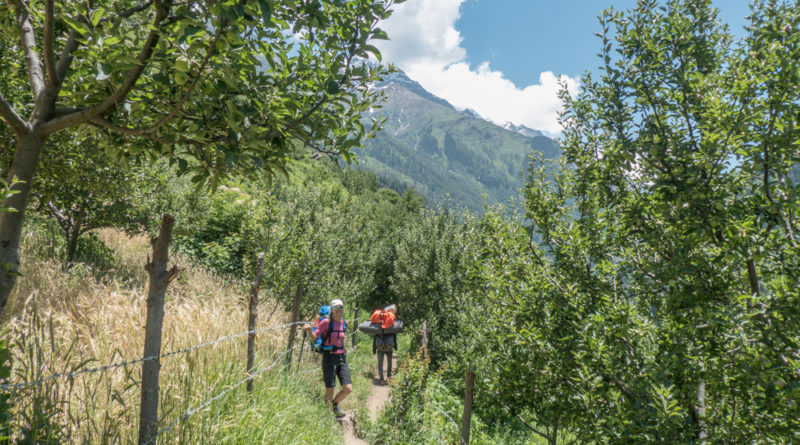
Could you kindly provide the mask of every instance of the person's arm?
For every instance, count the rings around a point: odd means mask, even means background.
[[[303,325],[303,330],[307,332],[310,337],[311,337],[312,341],[317,339],[322,331],[322,325],[328,320],[323,320],[319,325],[316,333],[313,332],[313,326],[314,325],[310,324]]]

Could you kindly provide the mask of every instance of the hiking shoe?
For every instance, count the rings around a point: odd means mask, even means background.
[[[345,411],[343,411],[338,405],[333,407],[333,412],[337,418],[345,417],[346,415]]]

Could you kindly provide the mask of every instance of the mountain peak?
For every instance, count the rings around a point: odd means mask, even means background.
[[[463,113],[471,117],[472,117],[485,120],[482,116],[473,109],[469,108],[466,108],[460,111]]]
[[[507,122],[502,124],[496,124],[503,128],[529,137],[533,137],[542,136],[543,134],[541,131],[532,129],[526,126],[521,124],[517,125],[511,122]]]
[[[383,88],[393,84],[398,85],[424,98],[445,106],[451,109],[455,110],[456,108],[446,100],[435,95],[426,90],[422,85],[407,76],[406,73],[399,69],[394,72],[384,77],[383,81],[377,83],[375,87]]]

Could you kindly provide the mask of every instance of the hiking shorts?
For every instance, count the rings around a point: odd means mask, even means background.
[[[339,383],[343,386],[348,384],[352,384],[350,372],[346,359],[346,354],[339,354],[323,353],[322,363],[323,377],[324,384],[326,388],[334,388],[336,385],[336,378],[338,377]]]

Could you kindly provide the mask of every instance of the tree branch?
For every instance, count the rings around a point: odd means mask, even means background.
[[[280,130],[276,129],[272,131],[265,136],[258,139],[261,140],[268,140],[272,139],[282,133],[288,132],[289,131],[313,115],[328,99],[327,93],[314,106],[305,113],[299,117],[294,120],[290,122],[281,129]]]
[[[112,125],[111,129],[123,134],[138,136],[145,136],[156,131],[177,114],[189,98],[197,84],[210,60],[215,51],[216,44],[224,28],[220,25],[210,45],[210,48],[197,70],[197,72],[184,94],[168,113],[153,125],[145,128],[131,129],[120,126],[115,126],[108,121],[98,122],[103,126],[108,125]]]
[[[182,142],[195,145],[201,147],[207,144],[221,142],[224,138],[220,137],[211,138],[203,140],[192,139],[181,135],[177,135],[173,138],[157,137],[147,132],[143,132],[142,129],[124,127],[116,125],[104,118],[99,117],[91,120],[88,124],[101,128],[118,133],[123,135],[140,137],[151,141],[163,144],[173,144],[178,142]]]
[[[52,201],[48,201],[46,205],[66,234],[71,231],[71,219],[65,213],[61,211],[54,205]]]
[[[112,17],[102,19],[98,22],[98,26],[113,20],[119,19],[123,19],[128,18],[134,14],[145,10],[151,6],[153,2],[152,0],[147,0],[147,1],[139,5],[132,7],[121,12],[115,17],[111,18]]]
[[[17,113],[10,104],[6,101],[1,92],[0,93],[0,115],[16,133],[22,133],[26,131],[28,126]]]
[[[59,84],[59,79],[56,75],[54,56],[54,0],[45,0],[45,18],[43,34],[43,49],[45,66],[47,77],[47,83],[49,87],[55,87]]]
[[[155,29],[151,29],[145,42],[137,57],[138,63],[129,70],[121,86],[99,104],[91,108],[51,120],[42,126],[42,130],[46,135],[65,128],[89,122],[97,118],[122,101],[128,93],[132,90],[142,73],[149,60],[160,37],[160,26],[167,15],[167,7],[160,2],[156,2],[156,16],[152,24]]]
[[[35,36],[31,19],[26,6],[22,0],[15,0],[14,4],[21,43],[24,51],[26,62],[29,80],[34,99],[35,101],[44,88],[44,75],[42,71],[42,65],[36,50]]]
[[[72,53],[78,48],[78,40],[79,34],[76,30],[72,29],[69,34],[64,47],[62,50],[55,68],[55,77],[58,81],[59,86],[66,76],[67,70],[68,70],[72,60]]]

